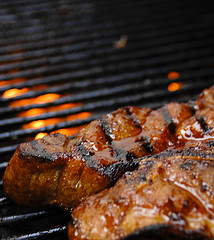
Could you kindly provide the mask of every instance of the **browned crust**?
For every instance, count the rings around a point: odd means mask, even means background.
[[[39,207],[55,203],[68,209],[76,205],[86,197],[110,186],[127,170],[133,170],[137,165],[140,157],[158,153],[168,148],[174,148],[180,146],[185,146],[186,142],[197,141],[201,142],[204,139],[211,139],[214,135],[214,112],[212,108],[214,86],[209,89],[204,91],[196,102],[194,109],[187,104],[170,103],[159,109],[153,110],[146,108],[142,109],[137,107],[131,106],[119,109],[111,113],[107,114],[100,119],[92,122],[84,129],[80,131],[74,139],[70,140],[66,137],[60,134],[49,135],[41,139],[21,144],[17,149],[6,170],[3,178],[5,194],[10,198],[23,205],[34,207]],[[194,114],[195,109],[200,109]]]
[[[164,152],[149,158],[142,159],[139,169],[130,174],[124,175],[114,186],[88,198],[75,209],[72,214],[73,222],[69,224],[68,234],[70,239],[74,240],[85,239],[89,240],[96,239],[102,240],[137,239],[156,239],[165,236],[164,239],[196,239],[213,239],[214,235],[213,225],[214,213],[214,188],[213,184],[214,178],[213,172],[214,168],[214,159],[213,142],[208,141],[200,145],[193,144],[187,148]]]

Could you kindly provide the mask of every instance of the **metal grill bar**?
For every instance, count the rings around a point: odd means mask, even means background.
[[[34,50],[26,51],[28,49],[25,49],[25,52],[8,55],[8,54],[0,56],[0,61],[4,62],[18,59],[22,58],[27,59],[36,57],[36,58],[49,55],[55,55],[65,53],[72,56],[69,57],[70,60],[74,59],[78,60],[88,56],[90,52],[92,54],[91,56],[95,56],[98,54],[103,54],[102,50],[104,46],[107,46],[104,53],[113,53],[117,50],[112,47],[112,39],[102,39],[99,41],[95,41],[90,44],[87,42],[83,43],[79,43],[72,45],[55,46],[46,48],[39,50]],[[144,48],[153,47],[158,47],[164,45],[172,44],[173,42],[186,41],[192,40],[193,44],[200,45],[201,40],[195,43],[193,42],[197,39],[206,38],[213,36],[213,32],[208,29],[205,31],[204,29],[201,33],[199,30],[199,35],[192,38],[191,35],[187,35],[179,33],[175,36],[171,35],[167,37],[159,38],[159,41],[150,39],[144,42]],[[142,44],[142,43],[137,42],[131,50],[140,49]],[[87,50],[82,52],[83,53],[78,52],[78,55],[73,53],[74,54],[68,54],[74,51],[79,51],[85,48]],[[92,51],[87,49],[92,47],[96,47],[97,51],[93,54],[91,52]],[[7,75],[3,77],[3,80],[7,80]],[[191,43],[186,42],[186,46],[188,43],[191,47]],[[12,76],[15,77],[19,77],[20,73],[19,72],[18,76]],[[23,77],[25,74],[23,71]],[[170,45],[169,48],[170,50]]]
[[[82,94],[78,94],[73,96],[67,97],[66,96],[67,100],[66,102],[76,102],[80,101],[91,100],[95,98],[101,98],[107,96],[107,97],[111,97],[111,95],[115,95],[123,93],[130,92],[134,93],[138,90],[142,89],[143,90],[150,85],[151,85],[151,81],[147,80],[146,81],[140,82],[136,84],[128,84],[117,87],[106,89],[99,89],[99,91],[91,91],[88,93]],[[24,117],[12,118],[0,120],[0,127],[3,127],[21,123],[21,124],[41,119],[45,119],[53,117],[60,117],[81,112],[85,110],[90,111],[91,109],[87,107],[86,108],[87,104],[86,105],[79,107],[75,107],[71,109],[58,111],[57,114],[55,111],[53,112],[43,114],[36,116]],[[167,83],[168,85],[169,80],[164,78],[162,82],[157,80],[152,83],[154,87],[156,87]],[[106,104],[102,100],[101,104]],[[100,103],[97,105],[100,106]],[[165,90],[164,93],[166,92]]]
[[[58,112],[51,112],[43,115],[40,115],[40,119],[44,118],[57,117],[64,115],[69,115],[73,113],[77,108],[79,110],[76,112],[94,111],[102,108],[106,108],[114,106],[118,107],[127,103],[131,104],[136,103],[145,99],[147,100],[156,97],[156,99],[163,97],[163,96],[169,98],[173,95],[178,95],[179,93],[195,89],[199,89],[203,86],[206,86],[204,82],[202,83],[195,84],[192,87],[192,84],[186,85],[180,90],[175,93],[173,92],[169,92],[166,90],[157,90],[143,94],[142,93],[124,97],[117,98],[113,98],[109,100],[101,101],[93,103],[89,103],[84,105],[80,107],[69,109]],[[0,140],[13,138],[19,136],[31,134],[41,132],[39,131],[45,132],[49,132],[61,128],[71,127],[79,125],[85,124],[99,117],[99,115],[93,116],[83,120],[77,120],[69,122],[64,122],[53,125],[51,125],[38,129],[14,130],[16,131],[10,132],[0,133]],[[29,117],[31,121],[37,117]],[[19,119],[15,120],[19,122]]]
[[[0,53],[2,54],[10,52],[17,50],[24,49],[25,51],[31,49],[43,48],[47,46],[52,46],[56,47],[57,44],[63,45],[67,43],[71,44],[71,43],[75,44],[80,43],[84,41],[93,40],[97,42],[102,42],[98,44],[104,45],[109,42],[106,42],[110,37],[112,42],[112,37],[118,37],[118,33],[113,27],[115,26],[110,23],[108,25],[102,26],[102,30],[105,30],[105,32],[98,32],[95,36],[91,36],[91,32],[86,32],[71,36],[67,34],[59,34],[59,36],[53,35],[47,37],[42,34],[41,35],[37,34],[34,36],[33,41],[19,44],[12,45],[8,45],[10,40],[10,39],[5,40],[5,44],[2,40],[0,45],[4,44],[0,49]],[[134,26],[131,30],[129,27],[123,28],[123,32],[127,32],[130,34],[134,34],[138,33],[138,36],[142,39],[152,39],[158,36],[160,37],[165,36],[169,36],[174,37],[172,36],[176,34],[178,38],[180,34],[195,32],[197,31],[198,35],[201,35],[205,31],[207,31],[212,28],[209,23],[204,28],[202,24],[196,25],[198,26],[192,24],[184,25],[182,22],[180,26],[176,26],[171,30],[172,24],[171,22],[165,25],[156,32],[155,30],[144,26],[140,33],[138,27]],[[13,38],[13,41],[18,42],[23,42],[19,39]],[[147,30],[147,35],[143,34],[143,30]],[[118,27],[122,26],[122,21]],[[53,30],[49,33],[53,34]],[[32,38],[32,34],[28,37]],[[200,34],[200,30],[202,33]],[[26,36],[25,39],[26,42]]]
[[[136,68],[141,67],[138,65],[149,65],[147,66],[155,65],[160,62],[166,64],[173,61],[176,62],[180,62],[184,61],[187,57],[188,56],[195,59],[195,66],[203,64],[204,59],[199,59],[199,60],[195,58],[202,57],[204,55],[206,56],[210,54],[212,54],[212,48],[208,48],[206,49],[193,51],[177,56],[177,58],[173,60],[171,55],[169,55],[168,59],[166,56],[158,58],[159,57],[148,60],[142,61],[138,61],[139,63],[135,65],[135,64],[131,65],[131,67],[129,63],[122,63],[117,67],[120,69],[126,68],[126,70],[129,66],[129,71],[131,70],[130,68]],[[67,74],[61,74],[60,76],[56,76],[46,77],[47,81],[44,79],[37,82],[44,83],[52,82],[65,78],[63,79],[73,78],[77,78],[81,76],[86,74],[90,76],[91,75],[90,71],[88,72],[81,71],[79,72]],[[49,91],[45,90],[36,92],[28,92],[26,96],[22,95],[15,98],[13,99],[18,99],[28,97],[33,97],[50,92],[51,92],[49,87]],[[75,83],[71,82],[64,86],[64,89],[61,90],[73,88],[75,87]],[[1,89],[2,91],[8,89],[12,87],[20,87],[21,84],[13,85],[6,86],[6,87]],[[1,98],[0,100],[3,101],[11,101],[11,99],[9,99]],[[30,81],[29,80],[31,87],[35,81],[39,79],[34,80]],[[115,68],[114,64],[113,66],[109,66],[108,72],[109,71],[113,68]],[[56,87],[53,87],[53,88],[52,92],[57,91]],[[177,65],[172,67],[174,67],[174,69],[178,69]],[[142,78],[144,74],[145,75],[146,71],[145,71],[143,72],[142,73]],[[81,87],[81,83],[79,83],[77,87]],[[157,73],[162,74],[162,70]],[[26,87],[30,87],[26,83]],[[155,67],[153,73],[155,73]],[[212,58],[210,58],[211,60],[212,62]],[[22,85],[24,84],[23,82]]]
[[[56,9],[60,6],[60,2],[57,4],[53,5],[49,4],[47,5],[42,2],[40,2],[40,4],[36,6],[37,5],[32,6],[32,3],[31,5],[25,4],[19,8],[20,7],[16,6],[16,9],[26,15],[30,15],[31,14],[33,8],[35,14],[39,9],[42,13],[45,10]],[[167,11],[167,9],[171,7],[170,2],[171,1],[163,1],[162,4],[157,4],[157,2],[153,1],[148,2],[144,1],[135,1],[136,8],[136,12],[139,11],[139,6],[145,7],[146,5],[150,5],[153,9],[158,10],[165,9],[163,10]],[[115,3],[114,4],[115,7],[120,7],[121,11],[133,5],[130,1],[119,1]],[[91,6],[90,2],[82,2],[82,6],[85,6],[79,9],[81,13],[85,12],[91,14],[89,13],[91,10]],[[105,8],[106,12],[113,9],[112,8],[111,4],[105,4],[98,2],[100,4],[96,4],[96,8],[97,7]],[[206,8],[206,5],[199,2],[192,1],[188,1],[190,5],[194,3],[195,6],[200,6],[201,8],[200,9]],[[179,6],[181,7],[186,4],[180,1]],[[193,10],[191,9],[184,9],[188,12],[190,12]],[[77,6],[71,3],[69,4],[71,7],[75,6],[73,7]],[[79,13],[75,13],[75,17],[79,17]],[[44,9],[41,5],[45,5]],[[161,14],[161,11],[158,11],[159,14]],[[177,12],[173,12],[174,15]],[[77,3],[81,4],[80,2]],[[96,14],[99,14],[99,10],[98,13]],[[143,10],[142,8],[141,11]]]
[[[51,213],[47,211],[38,211],[40,212],[25,213],[27,214],[17,215],[9,216],[5,217],[1,217],[0,220],[0,225],[12,223],[18,221],[25,221],[33,219],[38,218],[49,215]]]
[[[18,145],[19,144],[14,144],[16,145],[10,145],[6,147],[1,147],[0,150],[0,155],[6,154],[7,153],[14,152]],[[8,161],[8,159],[6,162],[0,163],[0,169],[5,169],[7,167]]]
[[[59,79],[64,80],[71,78],[75,78],[83,77],[89,75],[98,73],[97,72],[96,68],[93,74],[93,70],[78,71],[66,74],[61,74],[57,75],[53,78],[47,77],[43,77],[45,78],[40,80],[38,79],[34,79],[30,81],[22,83],[10,85],[8,85],[1,87],[0,91],[5,91],[11,88],[11,87],[15,87],[17,88],[35,86],[35,83],[39,84],[43,83],[53,83],[59,81]],[[131,67],[128,61],[127,63],[123,63],[124,59],[120,55],[120,59],[123,59],[118,67],[123,68],[132,67],[133,69],[134,65],[136,68],[146,64],[149,65],[155,64],[157,62],[161,62],[162,60],[163,59],[170,61],[170,59],[171,55],[169,55],[168,59],[167,56],[162,57],[158,57],[145,60],[140,60],[136,61],[136,64],[132,64]],[[187,52],[181,56],[176,58],[177,61],[182,61],[181,57],[185,59],[187,55],[194,58],[194,56],[201,57],[201,54],[207,56],[211,55],[212,53],[212,42],[208,40],[207,46],[206,48],[194,51]],[[12,77],[16,78],[23,77],[33,74],[45,73],[46,71],[47,70],[37,69],[36,71],[32,70],[23,71],[17,74],[9,75],[5,75],[2,80],[7,80]],[[69,65],[72,69],[72,65],[75,67],[76,64],[72,64],[65,63],[63,66],[63,64],[57,67],[50,67],[47,72],[53,72],[58,71],[61,66],[61,70],[64,70],[69,69]],[[141,54],[135,53],[136,52],[130,54],[130,58],[131,57],[135,54],[137,59],[141,57],[146,57],[146,52],[148,52],[148,49],[145,53],[144,51],[144,56],[139,55]],[[200,42],[199,40],[199,42],[195,44],[191,44],[193,49],[198,48],[202,46]],[[115,65],[111,65],[107,67],[106,66],[106,71],[110,71],[116,67]],[[175,46],[172,45],[172,48],[168,47],[167,48],[168,52],[174,52]],[[179,45],[177,46],[181,48],[181,46],[185,49],[185,46]],[[164,46],[162,50],[165,50]],[[152,52],[149,53],[152,55]],[[106,61],[105,59],[104,62]]]
[[[165,1],[167,2],[163,2],[163,4],[158,6],[156,5],[153,9],[157,11],[156,14],[152,17],[156,17],[156,15],[161,15],[161,9],[167,11],[168,8],[170,8],[169,2]],[[130,5],[134,5],[129,2],[124,2],[126,1],[118,3],[119,6],[121,10],[121,12],[124,8],[127,9]],[[206,9],[206,4],[202,4],[194,1],[188,1],[190,4],[191,6],[191,3],[197,6],[200,6],[201,10],[204,8]],[[140,6],[144,7],[145,6],[144,1],[142,2],[143,1],[137,3],[136,1],[135,3],[138,8],[136,6],[136,12],[137,12],[141,10],[141,13],[143,9],[139,9]],[[91,5],[89,4],[84,6],[89,6],[89,11],[83,11],[86,10],[82,8],[81,11],[80,9],[81,13],[89,14],[91,13],[89,13],[91,9]],[[110,4],[106,4],[105,7],[106,12],[109,12],[107,11],[112,10],[112,8]],[[191,13],[192,9],[189,9],[187,8],[183,14],[187,13]],[[168,14],[175,14],[174,10],[173,12],[168,12]],[[179,3],[180,6],[178,6],[182,8],[183,3]],[[59,5],[55,5],[54,9],[56,10],[58,6]],[[77,14],[75,14],[75,17],[79,17],[79,15]],[[25,8],[22,7],[22,11],[24,12]],[[99,15],[99,11],[98,10],[97,15]],[[53,6],[49,5],[49,8]],[[117,4],[117,3],[115,3],[115,7]],[[29,13],[25,14],[28,15],[29,15]],[[146,14],[146,12],[143,13]],[[101,4],[97,5],[98,6]],[[43,12],[45,11],[40,11]],[[32,9],[31,7],[30,9]]]
[[[34,97],[44,94],[50,93],[54,93],[56,92],[61,93],[65,91],[68,91],[68,89],[74,89],[75,85],[80,89],[90,85],[83,85],[88,83],[91,85],[97,84],[95,85],[103,84],[104,80],[106,84],[115,83],[125,82],[129,80],[136,80],[153,76],[159,74],[167,74],[168,71],[176,70],[177,71],[186,69],[194,67],[195,68],[199,67],[199,66],[208,64],[212,64],[212,57],[205,59],[195,59],[192,63],[192,61],[188,62],[184,65],[183,63],[179,63],[166,68],[165,66],[157,68],[154,68],[151,70],[146,69],[145,71],[140,71],[138,72],[136,71],[132,73],[126,73],[110,77],[103,77],[103,78],[86,82],[73,82],[69,83],[59,86],[53,87],[49,87],[48,89],[37,91],[31,91],[24,95],[19,96],[12,98],[14,99],[1,98],[0,101],[5,102],[9,102],[13,100],[15,100]],[[181,58],[185,61],[185,56],[184,58],[182,54]],[[194,50],[192,54],[195,54]],[[147,61],[147,62],[149,66],[149,62]],[[75,101],[75,96],[73,100]],[[164,60],[163,58],[163,62],[164,64]],[[169,58],[168,61],[170,61]],[[204,75],[207,76],[207,74]]]
[[[6,36],[8,39],[8,43],[4,38],[0,44],[0,46],[5,45],[11,44],[15,44],[14,48],[16,48],[20,43],[21,42],[25,41],[28,43],[32,42],[32,41],[36,43],[39,41],[44,41],[48,39],[46,38],[56,38],[56,41],[62,41],[65,36],[71,35],[66,32],[68,31],[62,32],[54,32],[53,29],[54,25],[46,29],[42,28],[42,26],[28,26],[23,28],[23,24],[22,26],[16,26],[18,30],[14,29],[6,32]],[[75,42],[79,40],[77,38],[78,36],[81,42],[81,38],[85,39],[85,40],[90,39],[91,39],[89,34],[91,29],[92,31],[95,27],[97,31],[102,30],[106,30],[105,34],[109,35],[109,31],[114,33],[114,31],[109,29],[116,27],[118,27],[122,26],[123,22],[119,20],[116,24],[112,23],[108,23],[104,25],[98,23],[93,27],[91,26],[90,25],[90,30],[87,26],[86,28],[87,24],[84,28],[82,25],[78,26],[74,29],[72,27],[72,32],[73,30],[74,34],[70,39]],[[21,36],[17,34],[20,32],[20,27],[23,32]],[[83,33],[84,31],[86,35],[85,38],[83,37]],[[79,19],[77,23],[80,23]],[[57,27],[59,26],[54,26]]]
[[[135,84],[128,84],[111,88],[109,90],[100,88],[99,91],[92,91],[85,93],[62,97],[52,102],[40,104],[33,104],[24,106],[16,107],[1,107],[0,110],[0,114],[4,115],[4,114],[8,113],[17,112],[17,113],[23,111],[28,110],[32,108],[42,108],[59,105],[71,102],[74,102],[90,100],[97,97],[101,97],[110,96],[114,94],[120,93],[124,93],[124,89],[127,90],[129,89],[132,90],[136,89],[135,86],[138,88],[140,85],[146,89],[147,88],[151,86],[152,87],[157,87],[161,85],[161,86],[169,84],[171,80],[170,80],[166,78],[161,78],[148,81],[150,80],[145,80],[140,82],[139,85]],[[210,69],[205,72],[203,72],[205,71],[200,69],[198,70],[190,71],[186,73],[184,73],[179,77],[179,81],[184,82],[188,80],[193,79],[204,77],[211,79],[214,74],[214,70]],[[86,88],[90,87],[95,84],[97,86],[102,83],[102,82],[86,80],[87,81],[76,82],[77,85],[76,88]],[[137,71],[135,77],[136,79],[137,77]],[[74,86],[71,87],[74,88]]]
[[[90,117],[83,120],[78,120],[58,123],[58,124],[51,125],[37,129],[36,129],[16,130],[12,132],[8,132],[2,133],[0,135],[0,140],[7,139],[13,139],[14,137],[23,136],[33,135],[40,132],[48,132],[63,128],[73,127],[83,125],[88,123],[91,121],[96,119],[100,115],[96,115],[91,117]],[[101,107],[100,105],[99,107]]]
[[[34,239],[41,238],[45,236],[51,237],[57,234],[57,235],[61,234],[65,234],[67,231],[67,226],[58,226],[60,227],[49,228],[48,230],[40,231],[33,233],[28,234],[16,237],[10,237],[3,239],[6,240],[29,240]]]
[[[89,92],[80,94],[76,94],[69,96],[63,97],[55,101],[50,103],[40,104],[29,105],[21,107],[14,108],[8,107],[4,108],[0,108],[0,113],[16,112],[33,108],[53,106],[54,105],[59,105],[65,103],[72,102],[76,102],[90,100],[97,98],[109,97],[116,94],[123,94],[127,92],[134,92],[141,89],[143,90],[151,86],[155,87],[162,86],[166,86],[169,84],[170,80],[166,78],[161,78],[163,79],[154,79],[153,81],[149,80],[140,81],[140,82],[132,84],[126,84],[121,86],[117,86],[112,88],[103,88],[105,89],[100,88],[99,91],[93,91],[93,90]],[[44,119],[49,117],[50,116],[43,118],[44,117],[40,115],[36,117],[24,118],[12,118],[8,119],[0,120],[0,127],[3,126],[8,125],[28,122],[39,119]],[[212,78],[214,72],[211,68],[211,70],[206,72],[204,75],[204,71],[194,71],[191,75],[192,79],[193,78],[199,77],[203,75],[207,77],[207,78],[211,77]],[[184,81],[191,77],[189,73],[187,76],[187,78],[185,78],[185,73],[180,80]],[[78,108],[74,108],[72,114],[74,113],[78,113],[79,112]],[[64,116],[63,112],[59,112],[59,115],[54,114],[56,115],[54,116]],[[82,82],[82,86],[86,87],[87,86],[83,83]]]

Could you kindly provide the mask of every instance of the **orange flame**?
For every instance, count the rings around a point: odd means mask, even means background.
[[[28,124],[23,125],[23,127],[24,129],[33,128],[35,129],[52,124],[64,121],[70,121],[78,119],[84,119],[90,116],[91,114],[88,112],[84,112],[77,114],[68,116],[65,118],[57,118],[53,119],[41,120],[35,121]],[[86,126],[87,125],[82,125],[80,126],[70,128],[60,129],[59,129],[55,131],[52,131],[51,134],[58,133],[64,134],[64,135],[68,136],[76,134],[77,132]],[[42,138],[47,135],[47,133],[39,132],[35,137],[35,139],[39,139]]]
[[[172,82],[174,83],[170,83],[168,86],[168,91],[172,91],[170,92],[176,91],[182,88],[183,86],[183,84],[178,82]]]
[[[168,77],[170,80],[174,80],[178,78],[179,78],[179,73],[174,71],[168,73]]]
[[[63,134],[67,136],[70,136],[75,134],[79,132],[78,131],[85,127],[87,125],[81,125],[81,126],[70,128],[61,129],[54,131],[51,132],[51,134],[55,133],[59,133]]]
[[[12,107],[15,107],[24,106],[32,104],[39,104],[51,102],[61,97],[61,95],[53,93],[51,93],[49,94],[42,95],[40,96],[35,98],[25,99],[18,100],[10,103],[11,108]]]
[[[35,140],[40,139],[46,136],[47,134],[48,133],[43,133],[42,132],[38,133],[35,137]]]
[[[50,132],[50,134],[58,133],[68,136],[74,135],[75,134],[86,126],[87,125],[81,125],[81,126],[69,128],[61,129],[59,129],[55,131]],[[35,136],[35,140],[40,139],[41,139],[47,135],[47,133],[39,132],[41,133],[39,133]]]
[[[18,114],[19,117],[36,116],[37,116],[44,113],[48,112],[57,111],[73,108],[81,105],[81,103],[66,103],[68,104],[63,104],[58,106],[54,106],[45,108],[38,108],[32,109],[22,112]]]
[[[15,84],[23,82],[27,81],[26,80],[25,78],[16,78],[18,79],[14,79],[6,81],[0,81],[0,86],[10,85],[11,84]]]
[[[45,109],[39,108],[34,108],[36,109],[32,109],[19,113],[18,116],[19,117],[33,116],[37,116],[43,113],[45,113]]]
[[[21,112],[17,115],[18,117],[37,116],[39,120],[33,121],[22,125],[22,129],[38,129],[49,125],[53,125],[63,121],[73,121],[79,119],[83,119],[88,118],[91,114],[88,112],[83,112],[63,117],[43,119],[39,119],[39,115],[49,112],[55,111],[59,111],[76,107],[81,105],[83,103],[66,103],[58,106],[52,106],[44,108],[36,108],[30,109],[26,111]],[[55,93],[50,93],[48,94],[44,94],[34,98],[17,100],[9,103],[10,106],[13,107],[25,106],[35,104],[40,104],[52,102],[63,96]],[[13,98],[17,96],[21,95],[31,90],[40,90],[49,87],[45,85],[41,85],[33,87],[29,88],[17,89],[16,88],[5,91],[3,95],[4,98]],[[60,129],[52,132],[52,133],[56,132],[64,134],[68,136],[76,133],[85,126],[78,126],[76,127],[68,128],[64,129]],[[48,133],[39,132],[35,137],[35,139],[39,139],[44,137]],[[4,84],[9,84],[6,80]],[[13,83],[15,83],[19,80],[15,80],[17,81]]]
[[[83,113],[76,114],[61,118],[51,118],[43,120],[39,120],[33,121],[29,123],[25,124],[23,124],[22,128],[25,129],[33,128],[34,129],[38,129],[42,127],[54,124],[56,124],[63,121],[70,121],[80,119],[84,119],[90,116],[91,114],[88,112],[81,112]]]
[[[28,128],[38,129],[45,126],[45,121],[43,120],[36,120],[38,121],[33,121],[27,124],[25,124],[21,127],[24,129],[30,129]]]
[[[28,91],[28,88],[16,89],[15,87],[14,89],[10,89],[4,92],[3,97],[6,98],[13,98],[17,96],[22,95]]]

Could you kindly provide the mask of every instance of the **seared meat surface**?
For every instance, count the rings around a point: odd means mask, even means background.
[[[118,178],[125,172],[137,167],[140,157],[158,153],[170,147],[174,147],[184,146],[187,142],[204,139],[209,139],[213,137],[214,121],[213,100],[214,86],[203,92],[195,103],[189,104],[170,103],[159,109],[155,110],[147,108],[142,109],[137,107],[125,107],[118,110],[90,123],[85,129],[81,130],[75,138],[71,140],[61,134],[49,135],[42,139],[20,144],[9,163],[7,167],[3,178],[5,194],[18,203],[30,207],[41,207],[51,204],[56,204],[65,208],[69,209],[75,206],[87,197],[104,189],[113,185]]]
[[[171,150],[170,149],[156,155],[142,159],[137,170],[125,173],[112,188],[104,190],[97,194],[90,196],[75,209],[72,214],[73,218],[73,222],[69,224],[69,239],[76,240],[95,240],[144,239],[214,239],[214,150],[213,152],[214,141],[200,143],[192,142],[188,147]]]

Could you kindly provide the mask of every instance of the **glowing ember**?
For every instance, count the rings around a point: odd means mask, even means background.
[[[30,129],[28,128],[38,129],[45,126],[45,121],[43,120],[36,120],[38,121],[33,121],[27,124],[25,124],[21,127],[24,129]]]
[[[50,134],[59,133],[67,136],[71,136],[79,132],[79,130],[83,129],[86,125],[81,125],[81,126],[69,128],[61,129],[54,131],[50,132]],[[47,133],[39,132],[41,133],[39,133],[35,136],[35,140],[40,139],[41,139],[47,135]]]
[[[168,77],[170,80],[174,80],[178,78],[179,78],[179,73],[174,71],[168,73]]]
[[[3,97],[6,98],[13,98],[17,96],[21,95],[27,92],[28,90],[28,88],[24,88],[22,89],[10,89],[4,92]]]
[[[66,119],[68,121],[72,121],[76,119],[84,119],[88,118],[91,114],[88,112],[83,112],[73,115],[67,116]]]
[[[61,97],[61,95],[53,93],[49,94],[47,94],[39,96],[39,97],[27,99],[23,99],[15,101],[10,103],[10,106],[13,107],[24,106],[32,104],[39,104],[51,102]]]
[[[46,136],[47,134],[48,133],[43,133],[42,132],[38,133],[35,137],[35,140],[40,139]]]
[[[15,84],[23,82],[27,81],[26,80],[25,78],[16,78],[18,79],[14,79],[6,81],[0,81],[0,86],[10,85],[11,84]]]
[[[39,129],[43,127],[51,125],[55,125],[60,122],[73,121],[79,119],[83,119],[88,118],[91,114],[88,112],[84,112],[63,117],[43,119],[39,119],[40,115],[50,112],[56,112],[77,107],[82,105],[82,103],[67,103],[59,105],[41,108],[34,108],[18,113],[17,117],[23,117],[38,116],[38,120],[27,123],[22,125],[22,129]],[[54,93],[50,93],[48,94],[44,94],[34,98],[17,100],[9,103],[9,107],[17,107],[30,105],[37,104],[50,103],[62,97],[62,95]],[[3,97],[6,98],[13,98],[20,95],[32,90],[34,91],[44,89],[49,86],[44,85],[40,85],[31,88],[15,89],[11,89],[4,92]],[[78,126],[70,128],[63,129],[59,129],[50,133],[54,133],[56,132],[67,135],[67,136],[75,134],[85,126]],[[40,139],[47,135],[47,133],[39,132],[35,137],[35,139]],[[6,85],[9,83],[5,81]],[[20,80],[15,80],[17,81],[13,83],[15,83]]]
[[[58,111],[72,108],[77,107],[83,105],[80,103],[65,103],[67,104],[63,104],[58,106],[54,106],[46,108],[46,111]]]
[[[32,109],[25,111],[22,112],[18,114],[18,117],[36,116],[37,116],[41,114],[54,111],[57,111],[73,108],[81,105],[81,103],[69,103],[67,104],[63,104],[58,106],[54,106],[45,108],[38,108]]]
[[[34,129],[38,129],[42,127],[54,124],[56,124],[63,121],[70,121],[80,119],[84,119],[90,116],[91,114],[88,112],[84,112],[82,113],[76,114],[65,117],[57,118],[49,118],[49,119],[33,121],[29,123],[25,124],[23,124],[22,128],[25,129],[33,128]]]
[[[32,109],[19,113],[18,116],[19,117],[33,116],[37,116],[43,113],[45,113],[45,109],[39,108],[35,109],[37,108],[33,109]]]
[[[61,97],[61,95],[59,94],[52,93],[48,94],[42,95],[34,99],[35,102],[38,103],[43,103],[52,102],[57,99]]]
[[[170,92],[176,91],[183,87],[183,84],[182,83],[174,82],[172,84],[171,82],[168,86],[168,91],[172,91]]]
[[[87,125],[84,125],[80,126],[71,128],[61,129],[51,132],[51,134],[55,133],[59,133],[63,134],[67,136],[70,136],[75,134],[79,132],[78,131],[85,127]]]

